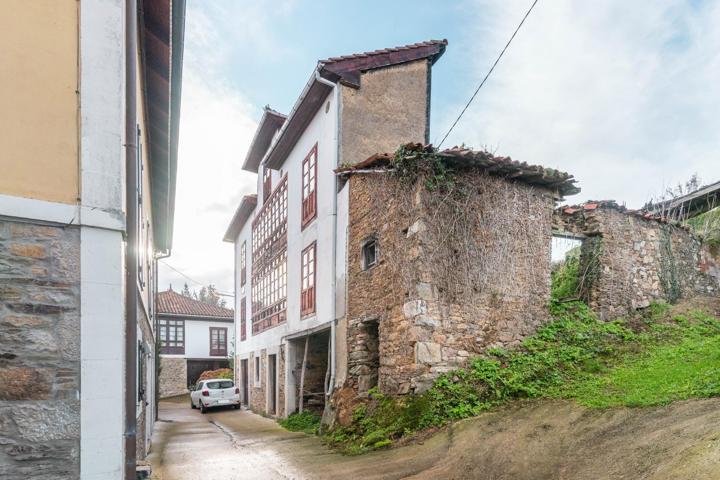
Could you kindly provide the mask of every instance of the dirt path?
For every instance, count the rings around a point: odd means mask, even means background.
[[[418,480],[442,479],[531,480],[589,479],[720,480],[720,399],[680,402],[666,407],[639,409],[588,410],[569,402],[537,402],[518,404],[459,423],[421,444],[354,457],[332,453],[315,437],[285,431],[273,421],[245,411],[228,410],[202,415],[183,401],[161,402],[161,421],[157,424],[151,456],[156,478],[160,480],[309,479],[361,479],[365,480],[410,478]]]

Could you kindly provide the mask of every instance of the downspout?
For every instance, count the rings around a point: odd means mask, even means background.
[[[332,202],[332,214],[333,220],[332,247],[331,251],[332,265],[331,285],[333,294],[332,297],[332,309],[333,315],[331,324],[330,341],[330,359],[331,363],[330,368],[330,376],[329,387],[327,391],[328,398],[331,396],[335,386],[336,356],[336,328],[338,319],[337,315],[337,211],[338,177],[334,175]],[[315,80],[319,82],[332,87],[334,91],[336,119],[335,131],[336,157],[336,168],[339,161],[340,149],[340,86],[321,77],[317,69],[315,70]]]
[[[137,263],[138,243],[136,224],[138,212],[137,203],[137,125],[136,90],[137,24],[137,0],[126,0],[125,7],[125,121],[126,217],[125,288],[125,416],[124,436],[125,460],[124,476],[125,480],[132,480],[136,478],[136,437],[137,433],[136,410],[136,392],[137,323],[137,283],[138,267]]]
[[[159,415],[159,398],[160,400],[159,387],[160,359],[160,352],[161,340],[159,336],[159,319],[157,314],[158,296],[158,290],[159,282],[158,275],[159,271],[158,266],[158,261],[170,257],[171,253],[169,249],[168,252],[157,255],[154,256],[153,269],[153,306],[152,311],[155,336],[155,343],[154,347],[155,355],[154,382],[155,386],[154,407],[154,416],[157,422]]]

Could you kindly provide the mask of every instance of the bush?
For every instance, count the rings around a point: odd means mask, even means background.
[[[555,300],[562,300],[572,298],[576,298],[578,293],[578,282],[580,270],[580,247],[578,246],[568,251],[565,256],[564,260],[553,265],[551,273],[551,298]]]
[[[321,421],[321,416],[310,412],[306,411],[302,413],[294,413],[290,415],[285,419],[278,420],[278,423],[289,431],[300,432],[311,434],[318,433]]]
[[[234,375],[233,370],[228,368],[223,368],[221,369],[204,371],[197,380],[200,381],[210,379],[227,379],[234,380]]]

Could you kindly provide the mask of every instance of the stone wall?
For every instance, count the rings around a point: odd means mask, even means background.
[[[159,388],[160,398],[164,398],[187,393],[187,364],[186,359],[161,356],[160,361]]]
[[[80,357],[80,233],[77,227],[44,226],[0,220],[0,379],[0,476],[4,479],[68,479],[79,478],[80,407],[79,403]]]
[[[364,160],[375,153],[393,151],[401,144],[411,142],[428,143],[429,102],[431,71],[431,64],[426,58],[418,61],[377,69],[362,73],[359,89],[341,85],[342,117],[342,125],[348,127],[341,129],[340,148],[340,163],[356,163]]]
[[[672,302],[684,297],[718,293],[718,277],[712,278],[714,258],[694,235],[684,228],[642,216],[627,210],[610,201],[602,202],[592,202],[576,207],[563,207],[557,210],[554,219],[556,230],[584,237],[581,249],[581,271],[588,272],[581,277],[579,296],[604,319],[613,319],[624,315],[636,309],[646,307],[653,301],[662,300]]]
[[[278,396],[277,415],[284,418],[287,414],[285,407],[285,386],[286,372],[285,345],[281,345],[278,354]]]
[[[350,179],[350,210],[348,245],[348,375],[345,387],[357,390],[372,383],[372,347],[368,345],[368,322],[378,322],[379,340],[379,367],[378,384],[381,391],[392,394],[425,391],[438,375],[465,364],[469,358],[490,346],[514,345],[548,319],[546,308],[550,295],[550,250],[554,199],[550,191],[470,171],[462,174],[462,181],[473,187],[468,203],[455,214],[439,203],[439,193],[428,190],[422,180],[408,187],[394,176],[382,173],[353,175]],[[361,246],[370,237],[378,238],[380,263],[370,269],[362,270]],[[457,230],[457,222],[465,222],[467,230],[461,238],[443,238],[447,231]]]
[[[260,352],[251,352],[249,369],[250,373],[250,408],[257,413],[266,413],[266,408],[267,404],[266,399],[266,383],[267,361],[267,350],[263,348]],[[255,356],[259,353],[260,361],[259,382],[257,386],[255,380],[256,376],[255,369]]]

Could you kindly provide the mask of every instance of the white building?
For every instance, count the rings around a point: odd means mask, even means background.
[[[235,333],[233,310],[205,303],[180,294],[172,290],[158,293],[157,300],[158,336],[160,344],[159,394],[161,398],[188,393],[188,386],[195,384],[200,374],[207,370],[215,370],[229,367],[229,358],[233,353]]]
[[[431,67],[444,52],[447,41],[428,42],[320,61],[288,116],[266,108],[243,165],[244,169],[258,174],[257,194],[244,196],[223,239],[235,243],[235,310],[237,314],[236,379],[242,387],[244,401],[255,410],[277,416],[284,416],[298,410],[301,381],[304,406],[321,410],[330,391],[344,383],[347,367],[345,304],[346,236],[349,202],[347,189],[338,182],[334,170],[342,165],[357,163],[378,152],[394,151],[399,145],[408,142],[428,143]]]

